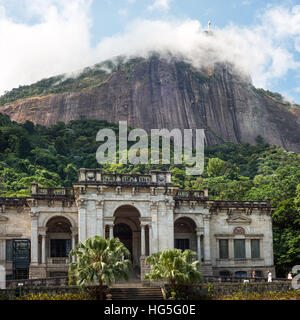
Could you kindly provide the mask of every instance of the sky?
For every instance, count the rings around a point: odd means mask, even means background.
[[[300,0],[265,1],[261,0],[0,0],[0,94],[15,87],[32,83],[44,78],[63,73],[69,73],[119,55],[136,56],[147,56],[151,51],[170,52],[183,58],[197,67],[219,62],[232,62],[242,74],[250,74],[254,86],[281,93],[289,101],[300,102]],[[207,30],[208,21],[211,21],[211,29],[214,37],[209,37],[202,31]]]

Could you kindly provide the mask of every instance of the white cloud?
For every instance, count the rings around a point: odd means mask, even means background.
[[[27,15],[38,19],[38,23],[31,25],[17,23],[7,16],[0,0],[0,94],[19,85],[29,84],[43,78],[66,72],[70,72],[119,55],[136,55],[147,56],[151,51],[168,52],[178,55],[191,62],[197,67],[220,61],[234,63],[238,69],[245,73],[250,74],[255,85],[259,87],[269,87],[275,81],[285,76],[290,69],[296,69],[300,67],[293,50],[300,47],[300,26],[299,22],[300,14],[299,6],[289,9],[285,8],[271,8],[262,15],[261,22],[250,27],[239,27],[232,24],[222,29],[214,29],[213,36],[207,36],[200,22],[196,20],[136,20],[129,24],[123,32],[111,37],[101,39],[95,47],[91,46],[90,16],[89,12],[91,1],[79,0],[31,0]]]
[[[118,11],[118,14],[121,16],[127,16],[128,14],[128,9],[124,8],[120,8]]]
[[[153,4],[149,6],[148,7],[148,8],[150,11],[158,9],[159,10],[167,10],[169,9],[171,0],[154,0]]]
[[[19,85],[28,84],[42,78],[84,67],[94,61],[91,56],[90,37],[89,27],[90,21],[88,13],[89,3],[82,1],[61,1],[57,6],[55,1],[31,1],[30,11],[29,14],[33,14],[39,17],[41,21],[37,24],[31,26],[24,24],[16,23],[6,16],[3,7],[0,19],[0,68],[1,72],[0,81],[0,92],[11,89]]]
[[[300,87],[296,87],[294,90],[295,92],[300,93]]]

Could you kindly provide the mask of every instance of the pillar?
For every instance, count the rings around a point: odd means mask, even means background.
[[[151,227],[151,253],[155,253],[159,251],[159,240],[158,236],[159,232],[158,219],[158,204],[157,202],[153,202],[150,207],[150,214],[152,218]]]
[[[201,236],[202,234],[197,232],[197,253],[198,259],[201,263],[202,260],[201,251]]]
[[[109,224],[109,239],[112,239],[113,237],[113,225],[111,224]]]
[[[251,259],[251,240],[246,238],[245,241],[245,255],[246,259]]]
[[[4,262],[6,261],[6,240],[4,239],[0,239],[0,263],[1,261]]]
[[[86,209],[86,200],[81,199],[78,201],[79,211],[79,242],[84,242],[87,238],[87,232]]]
[[[0,289],[6,289],[6,270],[4,266],[0,265]]]
[[[42,234],[42,264],[46,264],[46,234]]]
[[[96,234],[102,237],[105,237],[105,233],[103,229],[103,208],[104,206],[103,201],[96,201]]]
[[[31,219],[31,265],[38,265],[38,220],[39,212],[32,212],[30,213]]]
[[[234,240],[235,239],[231,238],[229,240],[229,259],[234,259]]]
[[[72,249],[74,249],[76,245],[76,237],[77,233],[73,231],[72,232]],[[75,256],[72,256],[72,262],[75,262]]]
[[[145,256],[145,225],[141,225],[141,256]]]
[[[207,215],[203,217],[204,227],[204,263],[207,264],[211,264],[211,255],[210,236],[210,217],[211,216]]]
[[[150,225],[148,226],[149,230],[149,257],[152,253],[152,226]]]

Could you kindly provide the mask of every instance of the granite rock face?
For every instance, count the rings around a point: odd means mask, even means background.
[[[4,106],[0,106],[0,112],[8,114],[12,120],[23,123],[27,120],[44,125],[49,126],[59,121],[69,122],[83,116],[87,118],[106,120],[113,123],[126,119],[131,127],[147,129],[166,128],[170,130],[176,128],[184,129],[191,128],[206,129],[206,143],[210,145],[228,141],[236,143],[245,142],[254,143],[257,136],[262,136],[266,142],[280,146],[292,151],[300,152],[300,108],[288,106],[270,96],[263,94],[252,85],[250,81],[234,72],[228,66],[220,65],[210,68],[199,70],[177,60],[166,60],[158,58],[143,59],[126,69],[120,67],[111,74],[108,80],[103,82],[98,86],[75,92],[70,92],[20,100]]]

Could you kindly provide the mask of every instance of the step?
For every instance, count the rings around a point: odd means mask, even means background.
[[[112,295],[112,300],[163,300],[163,296],[161,290],[161,288],[155,287],[149,288],[139,287],[135,288],[129,287],[119,287],[121,288],[116,287],[112,287],[110,290],[110,294]]]

